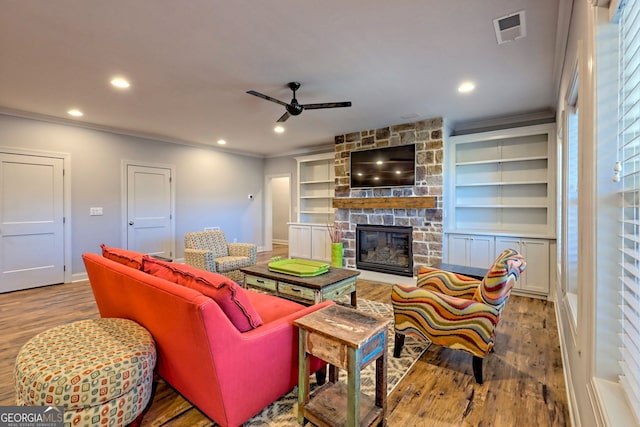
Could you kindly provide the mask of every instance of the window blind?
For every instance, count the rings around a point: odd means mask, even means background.
[[[630,406],[635,413],[636,419],[640,421],[640,240],[640,1],[630,1],[623,7],[620,22],[620,54],[619,133],[619,158],[622,166],[621,177],[621,270],[620,282],[621,296],[622,347],[620,353],[621,374],[620,382],[626,393]]]

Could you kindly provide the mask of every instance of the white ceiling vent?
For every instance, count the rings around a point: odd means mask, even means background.
[[[499,44],[510,42],[526,36],[525,11],[521,11],[509,15],[494,19],[493,21],[496,34],[497,42]]]

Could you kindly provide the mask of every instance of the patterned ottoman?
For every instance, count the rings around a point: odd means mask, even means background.
[[[138,324],[130,320],[113,318],[103,318],[76,322],[56,327],[41,333],[29,340],[18,353],[15,369],[15,382],[18,405],[31,406],[65,406],[65,426],[121,426],[141,421],[141,415],[151,396],[153,376],[156,359],[155,343],[149,332]]]

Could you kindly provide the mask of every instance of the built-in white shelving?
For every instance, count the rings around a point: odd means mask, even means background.
[[[528,270],[540,272],[528,274],[521,279],[515,290],[520,293],[542,296],[548,295],[551,280],[550,267],[554,263],[555,229],[556,159],[555,124],[545,124],[449,137],[446,147],[447,177],[445,199],[445,232],[448,236],[446,256],[449,263],[481,267],[488,267],[493,258],[506,247],[517,249],[528,258]]]
[[[447,231],[464,233],[481,231],[486,232],[511,233],[515,232],[532,237],[553,238],[555,233],[555,125],[537,125],[526,127],[450,137],[448,147],[449,170],[453,171],[448,187]]]
[[[298,191],[297,200],[297,222],[289,224],[289,257],[309,258],[317,260],[330,261],[331,241],[328,232],[327,224],[334,224],[334,211],[333,204],[335,180],[334,152],[300,157],[296,157],[297,165]]]

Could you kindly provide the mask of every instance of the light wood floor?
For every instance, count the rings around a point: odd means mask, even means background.
[[[498,330],[495,353],[489,355],[484,362],[485,384],[477,385],[473,380],[470,355],[432,345],[408,373],[388,398],[388,426],[570,426],[555,313],[553,303],[534,299],[512,296],[504,312]],[[0,406],[15,404],[13,369],[15,358],[22,345],[35,334],[57,325],[78,320],[99,317],[88,281],[0,294],[0,329],[2,336],[0,347]],[[212,426],[212,422],[163,381],[159,379],[153,400],[143,421],[143,426]],[[358,281],[358,297],[390,303],[390,285]],[[273,255],[287,255],[286,246],[259,255],[259,262],[267,262]]]

